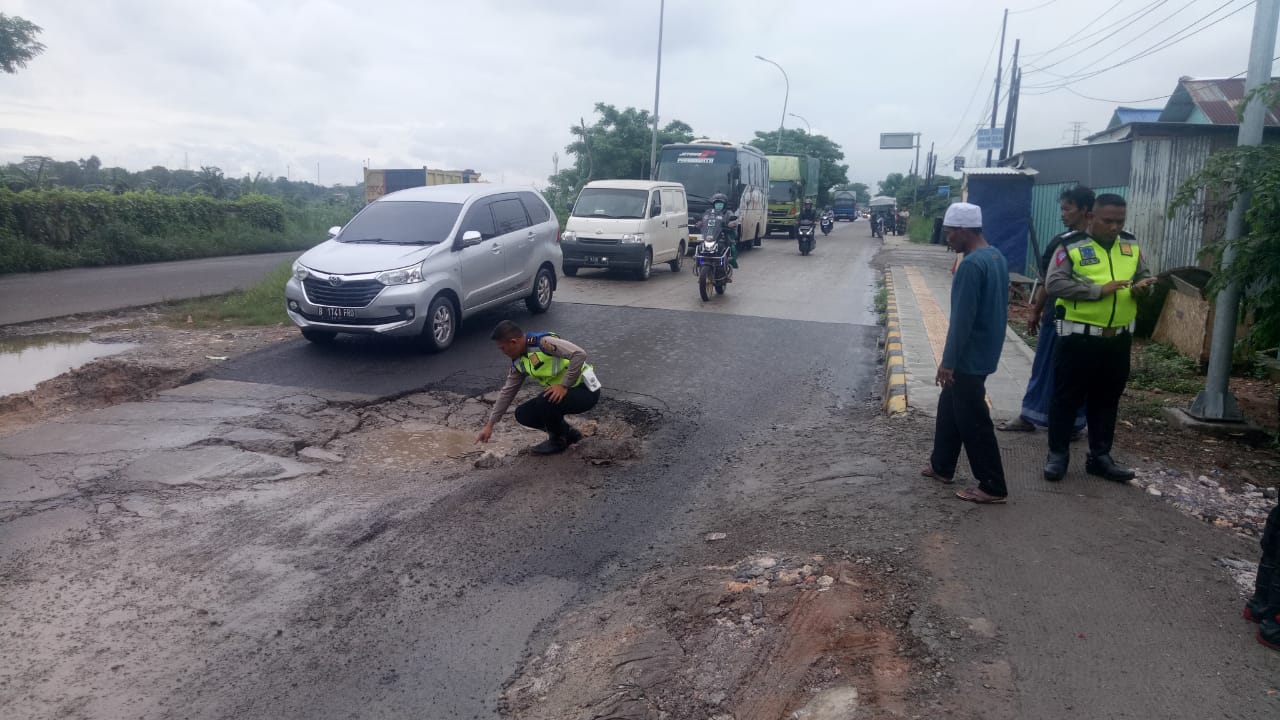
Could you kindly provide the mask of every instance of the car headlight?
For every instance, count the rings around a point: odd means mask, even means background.
[[[630,233],[621,235],[621,243],[641,243],[645,242],[645,233]]]
[[[562,242],[566,241],[571,242],[576,241],[576,231],[565,230],[561,236]]]
[[[310,274],[309,269],[297,262],[295,262],[292,267],[292,277],[299,282],[301,282],[307,278]]]
[[[421,270],[421,264],[413,266],[384,272],[378,275],[375,279],[383,285],[390,286],[408,284],[422,282],[423,278]]]

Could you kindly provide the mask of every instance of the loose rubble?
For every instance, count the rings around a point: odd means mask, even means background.
[[[1155,497],[1162,497],[1180,511],[1207,523],[1251,537],[1259,537],[1271,508],[1275,506],[1277,488],[1273,486],[1261,488],[1251,483],[1243,483],[1239,492],[1231,491],[1222,480],[1157,466],[1143,471],[1129,483]]]

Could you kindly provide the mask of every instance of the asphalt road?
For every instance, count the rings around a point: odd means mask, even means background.
[[[282,263],[297,257],[299,252],[288,252],[212,258],[196,260],[4,275],[0,277],[0,326],[78,314],[99,312],[229,292],[254,285]]]
[[[369,569],[317,601],[317,612],[332,612],[338,597],[364,595],[392,567],[413,559],[428,577],[466,579],[456,593],[429,595],[390,594],[364,597],[352,623],[313,652],[342,659],[342,672],[309,673],[301,686],[293,658],[283,658],[255,671],[251,683],[235,688],[243,704],[218,710],[246,718],[269,705],[278,716],[496,718],[498,696],[537,629],[618,571],[661,554],[673,523],[685,517],[697,492],[716,492],[715,476],[724,463],[805,412],[809,404],[857,402],[873,391],[879,328],[867,321],[874,288],[870,261],[878,244],[845,223],[811,257],[799,258],[793,241],[771,240],[742,258],[743,270],[726,295],[702,304],[692,274],[657,273],[649,282],[591,276],[564,279],[560,297],[548,314],[534,319],[518,304],[508,314],[531,330],[552,329],[587,348],[608,398],[658,412],[658,428],[646,444],[654,450],[642,462],[600,469],[598,489],[540,496],[518,470],[472,484],[440,502],[386,510],[398,542],[382,542],[360,561]],[[485,392],[500,386],[507,364],[486,336],[501,312],[467,322],[450,351],[431,357],[394,341],[351,340],[315,347],[300,339],[220,366],[211,377],[389,395],[422,389]],[[560,457],[538,466],[544,479],[581,473],[581,465]],[[783,317],[760,317],[749,312],[762,306]],[[682,306],[682,310],[648,307],[644,304]]]

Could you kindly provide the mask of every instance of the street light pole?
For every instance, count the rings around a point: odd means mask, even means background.
[[[787,114],[787,104],[789,100],[789,79],[784,69],[779,64],[760,55],[754,56],[760,60],[771,64],[778,68],[783,75],[786,86],[784,97],[784,102],[775,152],[780,152],[781,146],[781,142]]]
[[[660,12],[657,57],[657,66],[655,84],[655,99],[654,104],[650,167],[650,180],[656,180],[656,158],[658,141],[659,109],[659,101],[661,69],[665,0],[660,0]]]
[[[809,122],[803,117],[797,114],[793,113],[788,113],[789,116],[799,119],[806,124],[806,132],[811,135],[811,126]]]

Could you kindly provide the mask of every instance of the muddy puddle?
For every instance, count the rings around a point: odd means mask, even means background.
[[[101,343],[92,341],[88,333],[56,333],[52,334],[0,338],[0,396],[24,392],[33,389],[41,382],[51,379],[96,359],[124,352],[138,346],[134,343]]]
[[[484,448],[475,443],[476,431],[455,429],[425,422],[408,421],[398,425],[380,429],[361,438],[358,447],[359,453],[367,460],[380,460],[383,464],[400,467],[411,467],[449,460],[459,461],[477,458],[484,453]]]

